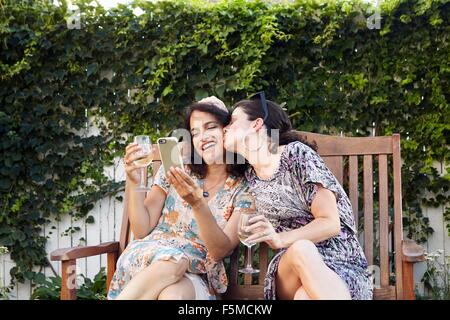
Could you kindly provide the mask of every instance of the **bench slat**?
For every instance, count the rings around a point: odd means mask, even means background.
[[[297,131],[300,137],[305,138],[308,143],[315,144],[320,147],[319,153],[322,157],[327,156],[357,155],[370,154],[374,155],[379,154],[392,154],[393,151],[392,146],[392,136],[362,137],[344,137],[327,135],[301,131]]]
[[[380,228],[380,258],[381,280],[381,286],[384,287],[389,285],[389,264],[388,245],[389,237],[388,239],[389,226],[388,203],[388,182],[387,159],[387,155],[381,155],[378,157],[379,165],[379,214]]]
[[[366,257],[369,265],[373,265],[373,246],[374,242],[373,229],[373,178],[372,159],[372,155],[364,155],[363,162],[364,182],[364,248]]]
[[[358,214],[359,210],[358,205],[358,156],[350,156],[349,159],[349,195],[352,206],[356,228],[358,231]]]
[[[395,286],[386,286],[388,287],[378,288],[374,288],[373,295],[373,299],[376,300],[395,300],[396,298]]]
[[[341,156],[330,156],[326,157],[323,157],[324,161],[329,169],[331,170],[338,180],[341,185],[343,184],[343,157]]]
[[[402,216],[402,202],[401,165],[400,142],[400,134],[393,134],[392,138],[393,160],[393,176],[394,198],[394,246],[395,254],[396,284],[396,291],[397,295],[396,298],[400,300],[404,298],[403,291],[403,281],[402,258],[402,241],[403,237]]]
[[[259,267],[260,271],[259,276],[259,283],[260,285],[264,285],[264,281],[266,273],[267,273],[268,261],[268,252],[269,248],[267,244],[265,243],[260,243],[259,246]]]
[[[234,286],[229,286],[227,292],[222,295],[222,299],[229,300],[263,300],[264,285],[232,285]]]

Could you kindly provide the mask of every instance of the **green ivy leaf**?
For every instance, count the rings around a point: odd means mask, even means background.
[[[98,63],[91,63],[93,64],[89,64],[87,68],[87,77],[88,77],[94,73],[97,72],[98,67]]]
[[[195,100],[198,101],[209,96],[208,92],[206,90],[202,89],[198,89],[197,91],[196,89],[195,96]]]
[[[86,218],[85,222],[89,224],[93,224],[95,221],[94,217],[91,215],[90,216]]]

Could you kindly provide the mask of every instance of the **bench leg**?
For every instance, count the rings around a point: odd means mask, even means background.
[[[107,254],[107,272],[106,289],[107,293],[109,290],[110,284],[116,269],[116,265],[118,257],[118,252],[111,252]]]
[[[415,300],[414,283],[413,263],[403,261],[402,263],[403,275],[403,284],[404,300]]]

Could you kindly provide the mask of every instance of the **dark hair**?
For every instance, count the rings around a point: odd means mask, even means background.
[[[224,127],[228,125],[231,121],[231,117],[230,113],[226,111],[221,109],[214,105],[209,103],[193,103],[187,107],[185,117],[185,128],[190,132],[191,129],[190,124],[190,120],[191,116],[194,111],[206,112],[214,116],[219,123]],[[194,149],[192,140],[192,138],[190,142],[192,151],[191,154],[191,163],[187,165],[195,175],[196,175],[200,178],[205,178],[207,170],[207,165],[202,160],[200,164],[194,163],[194,158],[200,158]],[[227,173],[236,177],[244,176],[243,175],[248,166],[248,162],[242,163],[238,163],[238,155],[232,154],[233,163],[226,165]]]
[[[264,123],[267,129],[267,135],[271,137],[273,129],[279,129],[279,145],[286,145],[295,141],[299,141],[307,145],[317,152],[317,146],[308,142],[297,132],[293,130],[291,122],[287,113],[276,103],[266,99],[268,110],[268,114]],[[266,115],[262,107],[260,99],[255,98],[250,100],[241,100],[234,105],[234,108],[242,108],[250,121],[260,118],[264,119]]]

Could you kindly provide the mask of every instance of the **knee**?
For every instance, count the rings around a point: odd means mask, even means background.
[[[184,288],[176,285],[171,285],[162,290],[158,296],[158,300],[186,300],[191,299],[190,294],[186,292]]]
[[[308,240],[299,240],[294,242],[289,249],[290,253],[291,260],[294,264],[304,266],[309,262],[313,261],[314,257],[317,256],[318,251],[315,245],[312,241]]]
[[[184,294],[182,290],[178,290],[169,286],[162,290],[158,296],[158,300],[183,300],[185,299]]]
[[[184,275],[186,271],[187,267],[187,263],[184,258],[178,262],[166,261],[159,261],[155,262],[152,269],[156,271],[158,275],[162,279],[170,280],[171,283],[176,282],[180,280]]]

